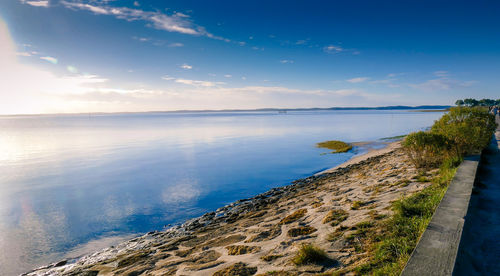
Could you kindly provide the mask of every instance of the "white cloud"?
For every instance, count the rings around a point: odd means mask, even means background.
[[[193,66],[186,64],[184,64],[179,67],[186,70],[189,70],[193,68]]]
[[[282,59],[284,60],[280,60],[280,63],[285,64],[290,63],[294,63],[294,61],[292,60]]]
[[[135,40],[142,42],[147,42],[151,40],[150,38],[142,37],[133,36],[132,38]]]
[[[421,83],[413,84],[409,84],[410,87],[427,92],[442,91],[464,87],[468,87],[476,83],[475,81],[462,81],[445,77],[435,79],[431,79]],[[437,73],[443,75],[448,75],[448,72],[444,73]]]
[[[183,79],[175,79],[175,82],[178,83],[194,86],[199,87],[214,87],[218,85],[222,85],[226,83],[222,82],[218,82],[204,81],[197,80]]]
[[[217,82],[201,80],[193,80],[189,79],[177,78],[167,75],[166,75],[162,77],[163,80],[172,81],[176,82],[177,83],[188,85],[198,87],[213,87],[226,84],[223,82]]]
[[[233,76],[229,74],[225,74],[224,77],[229,78],[231,78]]]
[[[161,78],[164,80],[174,80],[175,78],[168,75],[166,75]]]
[[[172,43],[167,46],[172,47],[182,47],[185,45],[181,43]]]
[[[112,15],[119,19],[130,21],[136,21],[140,20],[148,23],[148,25],[156,29],[172,32],[176,32],[190,35],[205,36],[214,39],[230,42],[232,40],[216,36],[206,31],[204,27],[196,25],[190,20],[188,15],[179,12],[169,15],[163,13],[159,11],[147,11],[124,7],[112,7],[99,2],[89,1],[84,2],[71,0],[62,0],[60,3],[66,7],[75,10],[87,10],[99,15]]]
[[[354,78],[346,80],[347,82],[354,83],[359,83],[364,82],[370,79],[367,77],[356,77],[358,78]]]
[[[137,1],[134,1],[133,5],[137,7],[141,6],[139,5],[141,4]]]
[[[28,52],[17,52],[16,55],[21,56],[29,57],[33,55],[32,54]]]
[[[323,48],[324,51],[328,53],[338,53],[344,51],[344,49],[342,47],[334,45],[328,45]]]
[[[40,57],[40,59],[45,60],[53,64],[57,64],[58,62],[57,58],[56,58],[49,56],[42,56],[44,57]]]
[[[49,7],[49,1],[47,0],[32,0],[30,1],[24,0],[19,1],[24,4],[26,4],[37,7]]]

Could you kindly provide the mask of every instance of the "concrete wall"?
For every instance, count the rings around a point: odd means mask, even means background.
[[[467,157],[458,168],[456,174],[450,184],[432,219],[417,245],[410,259],[402,273],[403,276],[408,276],[447,275],[452,275],[463,229],[465,216],[466,216],[479,162],[480,155]]]

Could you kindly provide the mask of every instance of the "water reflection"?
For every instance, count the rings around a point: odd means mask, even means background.
[[[325,151],[314,146],[316,142],[332,139],[344,140],[349,142],[371,140],[398,135],[429,126],[442,114],[398,111],[323,111],[319,112],[290,112],[284,115],[268,112],[226,113],[169,113],[105,115],[0,117],[0,266],[5,274],[15,274],[64,257],[87,253],[137,234],[160,229],[166,224],[180,222],[238,199],[248,197],[340,163],[351,157],[353,153],[320,155]]]

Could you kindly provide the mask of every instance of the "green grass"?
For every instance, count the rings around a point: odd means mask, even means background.
[[[309,244],[302,244],[299,250],[296,255],[292,260],[293,263],[297,265],[302,265],[320,263],[325,261],[328,260],[328,257],[324,250],[321,249],[313,245]]]
[[[404,134],[406,135],[401,135],[389,137],[382,138],[381,140],[399,140],[404,138],[408,135]]]
[[[362,201],[354,201],[351,206],[352,211],[353,210],[357,210],[366,205],[367,205],[367,203]]]
[[[317,143],[317,147],[322,148],[326,148],[332,150],[334,151],[331,153],[341,153],[346,152],[352,149],[352,145],[349,144],[342,141],[332,140],[330,141],[328,141]]]
[[[456,162],[442,164],[438,176],[432,180],[433,184],[429,186],[421,191],[410,196],[399,200],[393,203],[393,216],[381,222],[381,233],[376,235],[372,238],[371,259],[369,262],[355,268],[356,273],[364,275],[399,275],[407,262],[419,239],[425,230],[432,217],[435,210],[439,204],[446,191],[448,185],[456,171]],[[365,235],[369,225],[362,225],[354,234],[354,236],[361,236]]]

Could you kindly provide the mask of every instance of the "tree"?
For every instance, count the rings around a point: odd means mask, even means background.
[[[476,99],[468,98],[467,98],[463,100],[465,105],[466,106],[470,107],[474,107],[478,105],[479,103]]]
[[[457,100],[455,103],[455,105],[459,106],[463,106],[464,105],[464,101],[462,100]]]

